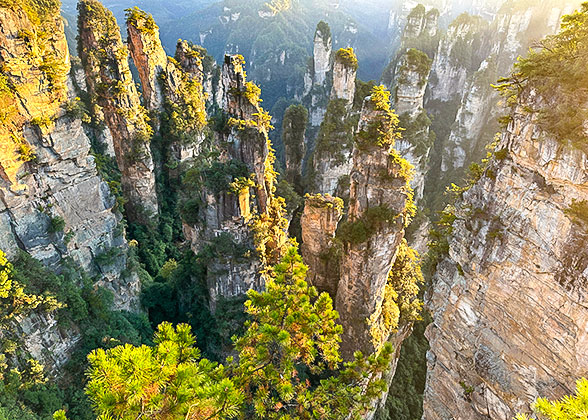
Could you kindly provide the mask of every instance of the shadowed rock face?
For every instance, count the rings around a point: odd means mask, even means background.
[[[79,119],[64,110],[65,101],[75,101],[76,94],[69,86],[73,85],[67,76],[70,66],[62,19],[57,9],[38,17],[38,22],[33,22],[23,10],[0,6],[0,60],[3,64],[1,75],[19,99],[15,101],[11,93],[1,92],[2,110],[6,115],[0,129],[0,247],[11,258],[21,249],[53,270],[59,272],[64,258],[71,257],[76,265],[98,279],[96,284],[113,291],[115,309],[138,310],[140,281],[134,273],[122,276],[127,264],[127,246],[120,223],[121,216],[115,209],[116,202],[107,185],[97,174],[94,158],[90,153],[90,142]],[[53,316],[39,311],[17,321],[16,333],[23,338],[22,349],[41,362],[52,374],[66,362],[80,338],[78,332],[62,327]],[[108,263],[99,263],[95,256],[120,248],[119,254]],[[65,227],[56,231],[51,227],[62,218]]]
[[[86,75],[89,94],[96,96],[97,102],[102,109],[105,121],[112,135],[117,163],[122,175],[122,187],[124,195],[128,199],[127,212],[131,220],[147,223],[157,216],[158,206],[155,188],[154,166],[149,144],[152,132],[145,109],[141,106],[139,97],[128,64],[128,51],[122,42],[119,30],[113,15],[96,0],[83,0],[78,4],[79,16],[78,22],[80,45],[80,55]]]
[[[307,195],[303,213],[301,218],[302,236],[301,254],[309,269],[307,280],[321,292],[326,291],[332,298],[336,296],[340,273],[339,269],[340,247],[333,242],[337,226],[343,215],[343,200],[328,195],[324,196],[319,195],[313,196]]]
[[[428,374],[424,403],[424,419],[512,419],[517,412],[528,412],[533,401],[540,396],[553,398],[572,393],[574,379],[588,375],[588,312],[586,305],[588,294],[588,254],[585,246],[588,240],[586,225],[571,216],[568,210],[573,202],[588,200],[588,157],[584,152],[564,145],[540,130],[531,116],[521,106],[513,114],[513,120],[502,137],[497,150],[504,150],[505,159],[494,159],[485,175],[467,192],[457,209],[448,257],[440,262],[427,303],[434,319],[427,332],[431,347],[428,357]],[[533,108],[535,99],[531,95],[526,104]]]

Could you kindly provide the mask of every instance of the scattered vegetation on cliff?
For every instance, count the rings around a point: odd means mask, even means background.
[[[158,28],[151,14],[144,11],[135,6],[136,7],[125,9],[125,14],[127,22],[132,25],[140,31],[146,33],[150,35],[155,35],[155,33]]]
[[[317,25],[315,33],[315,39],[318,33],[322,37],[323,43],[326,49],[331,41],[332,36],[330,27],[325,21],[321,20]]]
[[[344,99],[334,99],[329,101],[325,115],[317,136],[314,155],[314,159],[322,159],[323,157],[330,156],[334,157],[336,162],[343,163],[346,158],[342,151],[346,150],[350,152],[353,140],[353,129],[355,122],[353,119],[348,117],[346,107],[348,102]]]
[[[403,128],[402,139],[408,141],[411,145],[415,147],[415,156],[422,156],[426,154],[433,145],[436,138],[435,132],[428,130],[431,124],[431,120],[425,111],[423,111],[413,119],[409,114],[404,114],[399,117],[399,126]]]
[[[427,54],[414,48],[412,48],[407,50],[402,61],[403,65],[399,69],[399,75],[398,82],[403,84],[411,82],[407,78],[408,72],[415,72],[419,75],[418,86],[421,87],[427,83],[429,74],[433,60],[428,57]]]
[[[588,83],[588,75],[584,70],[588,62],[588,3],[584,3],[580,10],[562,18],[561,30],[558,34],[546,37],[538,44],[538,48],[531,50],[527,57],[518,59],[510,76],[500,79],[496,87],[506,99],[508,105],[514,106],[520,104],[525,112],[536,113],[540,127],[562,143],[569,142],[575,146],[585,150],[588,144],[584,125],[588,117],[588,109],[585,102],[586,87]],[[539,98],[533,96],[536,92]]]
[[[393,111],[390,106],[390,93],[383,85],[373,87],[368,105],[374,110],[378,112],[377,118],[373,118],[359,131],[355,137],[357,143],[360,148],[372,146],[385,147],[389,147],[393,146],[396,140],[401,137],[401,130],[399,127],[399,121],[398,117]]]

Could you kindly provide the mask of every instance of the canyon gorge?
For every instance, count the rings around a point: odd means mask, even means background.
[[[588,377],[588,159],[585,57],[588,34],[588,7],[571,0],[421,1],[367,2],[363,8],[350,1],[273,0],[179,2],[168,6],[87,0],[0,0],[0,419],[220,419],[231,418],[509,420],[521,413],[531,415],[538,397],[554,399],[573,394],[577,379]]]

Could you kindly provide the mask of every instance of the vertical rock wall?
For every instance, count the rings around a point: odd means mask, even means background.
[[[70,58],[59,9],[47,7],[41,12],[2,5],[0,9],[0,60],[2,64],[0,98],[2,117],[0,128],[0,248],[11,257],[21,250],[26,252],[53,270],[59,272],[64,258],[70,258],[82,269],[97,279],[96,284],[112,291],[116,309],[137,310],[140,285],[137,276],[132,273],[124,274],[127,263],[126,243],[116,202],[107,185],[97,174],[94,158],[90,153],[90,142],[77,115],[70,110],[75,104],[76,93],[68,87],[73,85],[67,79]],[[19,321],[17,328],[24,341],[22,349],[41,362],[51,373],[63,365],[78,342],[79,334],[59,324],[53,316],[34,313]],[[101,262],[96,256],[119,249],[117,255],[109,263]]]
[[[141,106],[139,96],[129,68],[127,48],[123,45],[115,17],[96,0],[83,0],[78,4],[79,16],[78,20],[80,57],[86,74],[88,90],[102,109],[106,123],[112,134],[117,163],[122,175],[122,188],[127,201],[127,213],[130,219],[146,223],[151,221],[157,216],[158,206],[155,188],[154,166],[150,148],[150,143],[152,132],[145,109]]]
[[[368,354],[388,339],[389,332],[382,332],[386,337],[373,337],[370,328],[370,320],[376,322],[381,312],[387,278],[399,245],[403,237],[408,205],[412,197],[408,181],[409,174],[406,162],[393,152],[393,137],[385,139],[379,137],[378,132],[387,132],[392,135],[394,115],[386,109],[385,100],[374,94],[365,100],[360,120],[358,138],[353,153],[348,219],[341,233],[344,246],[340,272],[341,274],[336,299],[336,307],[340,315],[340,321],[344,328],[341,347],[344,358],[349,359],[356,349]]]
[[[588,262],[586,225],[569,212],[573,204],[588,201],[588,157],[585,152],[560,142],[538,128],[535,119],[520,106],[512,115],[513,119],[504,133],[498,146],[499,151],[482,178],[467,191],[456,210],[448,257],[439,263],[428,302],[434,319],[427,332],[431,347],[428,357],[428,375],[425,393],[425,419],[510,419],[518,412],[529,412],[530,404],[538,397],[557,397],[571,393],[575,379],[588,374],[588,311],[586,307]],[[524,104],[533,108],[538,105],[532,94]]]
[[[304,211],[301,218],[302,236],[301,254],[305,263],[309,268],[307,275],[307,280],[320,291],[326,291],[332,298],[336,296],[340,274],[339,270],[340,246],[334,242],[337,226],[343,215],[343,200],[329,195],[318,195],[307,195],[305,200]]]

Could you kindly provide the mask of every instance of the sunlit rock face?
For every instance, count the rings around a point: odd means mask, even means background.
[[[324,86],[327,80],[327,75],[331,68],[332,40],[332,36],[328,26],[321,26],[319,25],[315,33],[314,41],[313,60],[314,65],[313,84]]]
[[[358,67],[344,61],[338,54],[336,56],[333,67],[333,82],[330,99],[343,99],[347,101],[349,109],[352,105],[355,93],[355,85],[357,69]]]
[[[4,120],[0,127],[0,249],[12,258],[20,251],[25,251],[53,271],[61,272],[65,258],[71,258],[74,264],[96,278],[96,284],[113,292],[114,308],[124,310],[138,310],[140,285],[136,275],[125,270],[127,266],[127,246],[115,200],[108,186],[98,175],[94,159],[90,152],[90,142],[78,116],[67,110],[68,105],[76,102],[73,80],[68,78],[70,57],[59,10],[49,11],[35,22],[23,10],[0,6],[0,60],[3,64],[2,76],[12,87],[11,93],[2,92]],[[70,355],[80,339],[79,332],[58,323],[54,316],[39,311],[19,320],[15,326],[17,335],[23,338],[21,350],[41,362],[50,373],[54,373],[69,360]],[[116,250],[109,262],[101,262],[98,256]]]
[[[356,349],[368,354],[374,350],[375,344],[367,320],[381,310],[387,278],[398,247],[404,235],[403,215],[408,201],[407,180],[402,173],[402,168],[394,160],[391,155],[392,146],[378,146],[374,144],[353,148],[353,165],[350,178],[350,193],[348,215],[348,221],[352,223],[368,215],[375,208],[386,209],[398,215],[394,220],[379,225],[375,232],[362,240],[345,243],[340,268],[340,279],[336,299],[336,308],[340,315],[340,321],[344,328],[341,350],[344,358],[349,359]],[[383,117],[382,111],[375,109],[370,97],[364,103],[359,124],[359,131],[368,130],[371,124]]]
[[[97,103],[102,109],[105,121],[111,132],[117,163],[122,175],[121,182],[124,195],[128,199],[127,214],[131,220],[147,223],[157,217],[158,207],[155,185],[154,165],[150,148],[152,130],[149,125],[146,111],[141,105],[139,96],[129,68],[127,48],[123,45],[118,27],[113,15],[96,0],[85,0],[79,3],[80,56],[85,71],[89,93],[97,98]]]
[[[161,110],[163,106],[163,93],[158,78],[167,66],[167,56],[161,44],[159,36],[159,29],[151,16],[141,12],[137,9],[131,10],[127,22],[127,27],[129,51],[138,72],[141,83],[142,93],[146,108],[152,110]]]
[[[588,232],[585,225],[567,210],[576,202],[588,201],[588,156],[582,151],[565,145],[539,129],[532,116],[524,112],[522,105],[513,114],[513,120],[501,137],[497,154],[482,178],[465,194],[457,209],[448,257],[439,263],[427,303],[434,319],[426,334],[432,347],[428,355],[428,373],[424,404],[424,419],[512,419],[517,412],[530,412],[530,406],[538,396],[553,398],[572,393],[575,379],[588,374],[588,311],[585,304],[588,294]],[[531,107],[536,100],[531,93],[524,104]]]

